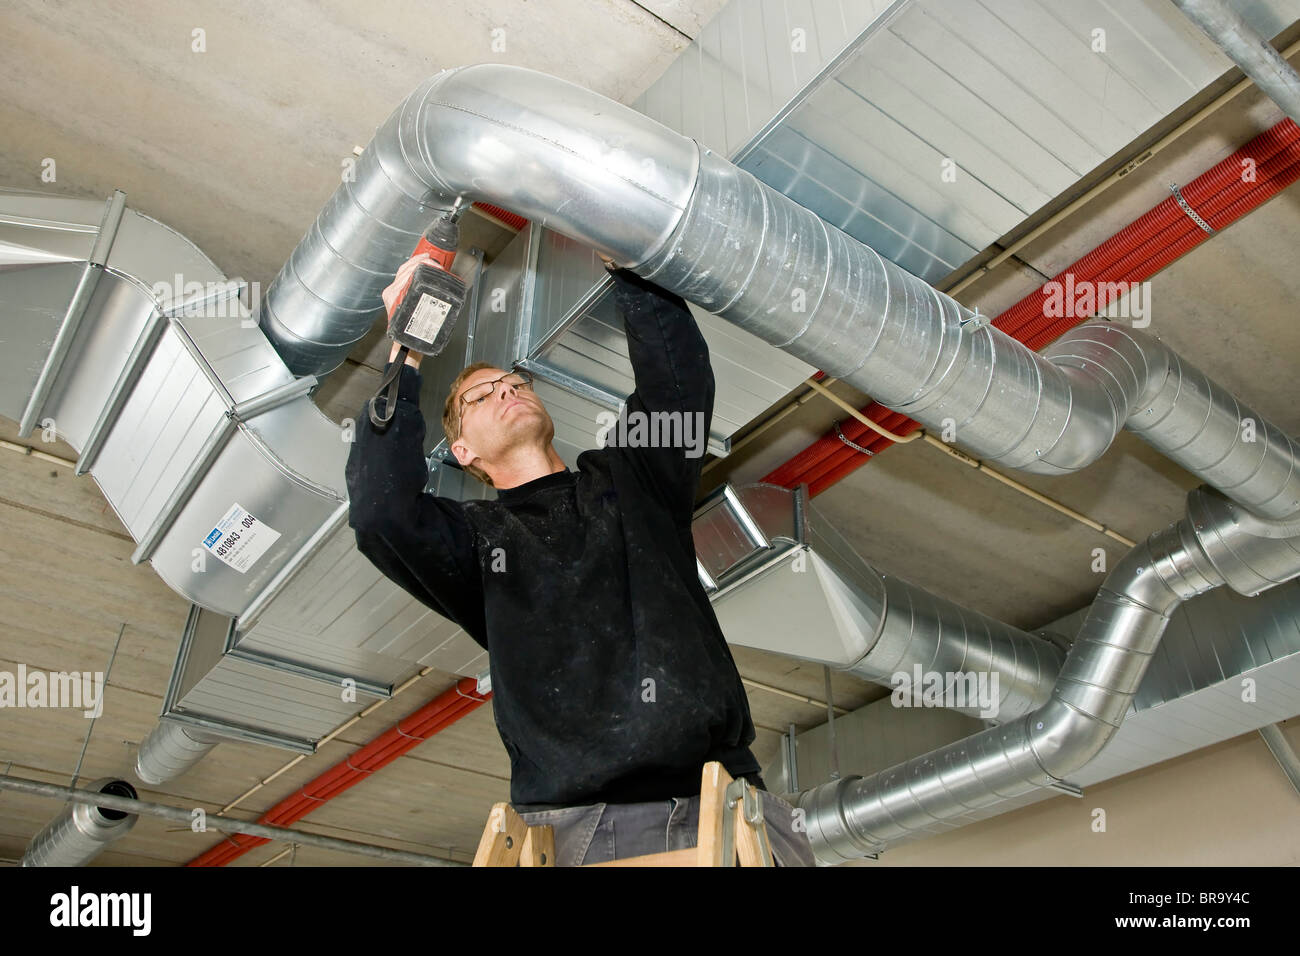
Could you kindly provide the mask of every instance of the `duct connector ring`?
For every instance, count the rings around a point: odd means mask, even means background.
[[[883,847],[859,837],[842,810],[852,802],[846,799],[847,791],[863,778],[856,775],[851,775],[829,784],[798,794],[796,805],[804,814],[803,823],[820,862],[831,864],[851,862],[881,851]]]
[[[1246,596],[1255,596],[1263,591],[1300,576],[1300,513],[1279,519],[1260,517],[1208,485],[1191,492],[1188,497],[1188,510],[1197,540],[1206,557],[1231,589]]]

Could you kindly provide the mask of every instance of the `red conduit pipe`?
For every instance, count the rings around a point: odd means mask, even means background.
[[[1257,189],[1242,197],[1220,195],[1195,209],[1217,232],[1296,180],[1298,175],[1297,163],[1300,159],[1300,142],[1286,152],[1278,155],[1275,166],[1271,163],[1259,169],[1269,171],[1268,179],[1260,182]],[[1143,281],[1180,257],[1209,236],[1193,223],[1192,229],[1133,269],[1126,281]],[[1058,337],[1076,323],[1064,316],[1047,325],[1032,321],[1024,329],[1026,343],[1036,350]],[[1113,282],[1117,280],[1104,276],[1096,280],[1100,282]]]
[[[269,825],[287,826],[306,816],[320,806],[479,707],[492,696],[476,693],[476,681],[465,677],[454,687],[435,698],[382,733],[263,814],[257,822]],[[233,833],[222,842],[189,861],[188,866],[223,866],[269,839]]]
[[[1300,177],[1300,129],[1288,118],[1254,139],[1180,190],[1190,205],[1217,231],[1254,209]],[[1208,238],[1171,196],[1056,276],[1052,281],[1063,282],[1069,273],[1075,282],[1112,283],[1143,281]],[[806,481],[811,496],[817,495],[871,459],[847,446],[832,431],[761,479],[791,488]],[[1068,315],[1060,317],[1043,315],[1050,291],[1044,285],[998,316],[993,323],[1036,351],[1088,318]],[[840,423],[845,437],[877,454],[892,443],[853,418]],[[920,425],[874,402],[863,410],[868,417],[894,432],[907,433]],[[1245,181],[1242,174],[1247,160],[1254,164],[1255,181]],[[1104,296],[1097,311],[1109,304],[1109,296]]]
[[[373,766],[368,770],[358,770],[346,761],[331,770],[343,772],[342,778],[326,784],[320,783],[320,778],[262,816],[259,820],[268,824],[286,826],[307,815],[319,806],[378,768]],[[264,839],[238,834],[228,838],[226,842],[201,855],[189,864],[195,866],[213,866],[224,865],[251,849],[268,841]],[[441,719],[431,726],[411,727],[412,731],[419,731],[421,739],[437,732],[477,706],[466,702],[459,702],[443,709]],[[411,742],[407,750],[419,743],[418,739]],[[357,760],[355,753],[349,760]],[[391,759],[401,754],[392,754]]]
[[[521,230],[528,222],[525,218],[494,205],[480,202],[475,202],[474,206],[479,209],[517,231]]]
[[[400,754],[393,753],[379,764],[372,762],[368,770],[361,762],[358,752],[270,811],[261,818],[261,822],[284,826],[304,817],[322,804]],[[225,842],[192,861],[189,865],[202,866],[224,865],[251,849],[268,841],[264,839],[235,834]],[[438,720],[418,726],[408,726],[403,729],[416,739],[409,741],[404,750],[409,750],[418,744],[420,740],[432,735],[479,705],[466,699],[444,707]],[[334,779],[325,780],[328,775]]]
[[[1226,191],[1241,195],[1262,184],[1268,176],[1263,168],[1280,153],[1300,140],[1300,127],[1288,119],[1261,134],[1240,149],[1181,189],[1184,199],[1204,218],[1201,206]],[[1207,236],[1184,212],[1174,197],[1170,196],[1062,272],[1057,281],[1069,271],[1077,278],[1099,276],[1112,266],[1121,262],[1135,250],[1163,235],[1173,238],[1159,244],[1166,247],[1178,238],[1195,233]],[[994,321],[1005,332],[1014,335],[1029,322],[1041,319],[1047,292],[1040,290],[1027,296]],[[1242,161],[1247,159],[1255,162],[1256,182],[1244,183]]]
[[[287,826],[310,813],[321,805],[417,745],[423,740],[453,723],[478,706],[473,697],[461,697],[453,691],[448,692],[381,735],[290,797],[265,813],[261,821],[275,826]],[[237,835],[192,863],[191,865],[223,865],[267,840]]]

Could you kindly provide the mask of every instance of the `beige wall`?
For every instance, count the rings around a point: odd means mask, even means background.
[[[1130,866],[1300,865],[1300,798],[1258,733],[1253,732],[1086,789],[1083,800],[1062,796],[881,854],[880,860],[847,865],[881,866],[1031,865]],[[1300,752],[1300,716],[1281,725],[1293,748]],[[1092,832],[1093,809],[1106,810],[1106,832]]]

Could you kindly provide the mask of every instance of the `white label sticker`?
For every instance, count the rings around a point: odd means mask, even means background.
[[[406,333],[429,343],[433,343],[442,327],[450,310],[450,303],[436,298],[423,292],[420,299],[413,312],[406,329]]]
[[[202,545],[219,559],[242,574],[248,571],[267,550],[280,537],[280,533],[260,521],[239,505],[235,503],[204,539]]]

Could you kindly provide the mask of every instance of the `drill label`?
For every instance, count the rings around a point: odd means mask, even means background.
[[[426,293],[422,293],[409,321],[406,330],[407,334],[433,344],[446,319],[451,307],[450,303],[436,298]]]
[[[203,546],[220,560],[242,574],[248,571],[277,539],[281,534],[260,521],[235,502],[203,541]]]

